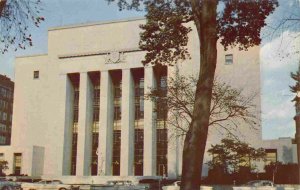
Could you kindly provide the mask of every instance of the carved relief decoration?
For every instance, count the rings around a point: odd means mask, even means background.
[[[105,64],[115,64],[123,62],[125,62],[125,58],[126,58],[124,54],[124,52],[113,51],[111,52],[106,54],[105,59]]]

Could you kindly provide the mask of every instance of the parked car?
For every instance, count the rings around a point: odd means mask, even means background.
[[[264,187],[266,186],[273,187],[275,186],[273,182],[268,180],[253,180],[255,181],[250,181],[245,184],[246,186],[257,187]]]
[[[180,190],[181,181],[175,181],[172,185],[164,186],[161,188],[164,190]],[[201,185],[200,190],[211,190],[214,188],[210,186],[202,186]]]
[[[133,184],[133,182],[132,181],[124,180],[117,180],[113,181],[107,181],[106,185],[102,186],[107,188],[104,189],[115,190],[145,190],[149,189],[149,187],[148,185],[140,184]]]
[[[142,185],[143,185],[149,188],[149,190],[156,190],[160,189],[161,185],[160,183],[160,179],[141,179],[140,181],[139,179],[139,184]]]
[[[59,180],[41,180],[41,181],[34,183],[22,183],[21,186],[22,190],[79,190],[79,186],[70,185],[68,184],[64,184]]]
[[[255,181],[250,181],[245,184],[241,186],[239,186],[233,187],[233,190],[276,190],[276,188],[273,182],[268,180],[253,180]]]
[[[20,190],[21,188],[20,184],[12,181],[10,181],[4,178],[0,178],[0,190]]]

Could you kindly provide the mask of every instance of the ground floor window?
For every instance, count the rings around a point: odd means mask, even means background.
[[[113,176],[119,176],[120,174],[120,159],[121,137],[121,130],[114,130],[113,135],[113,155],[112,166],[112,170]]]
[[[72,142],[72,147],[71,162],[71,175],[76,175],[76,161],[77,157],[76,159],[77,155],[77,141],[78,135],[77,133],[73,133]]]
[[[167,146],[168,148],[167,141],[167,129],[157,129],[157,175],[159,176],[163,176],[167,177]]]
[[[143,129],[135,129],[135,142],[134,159],[134,175],[137,176],[142,176],[143,174],[143,162],[144,138],[144,133]]]
[[[98,145],[99,133],[93,133],[92,140],[92,156],[91,171],[91,175],[93,176],[97,175],[98,167],[98,152],[97,154],[98,149]]]
[[[14,153],[14,174],[17,175],[21,175],[22,159],[22,153]]]

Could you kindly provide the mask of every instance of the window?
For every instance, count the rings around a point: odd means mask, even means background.
[[[141,77],[141,78],[136,79],[135,84],[135,120],[143,119],[144,117],[144,78]]]
[[[20,153],[15,153],[14,156],[14,173],[15,175],[19,175],[21,174],[22,158],[22,154]]]
[[[34,71],[34,77],[33,75],[34,79],[38,79],[39,77],[39,71]]]
[[[112,174],[114,176],[119,176],[120,174],[120,162],[121,146],[121,130],[114,130],[113,133],[113,152],[112,163],[113,161]]]
[[[7,119],[7,113],[3,112],[3,121],[6,121]]]
[[[6,89],[5,88],[1,88],[1,95],[2,97],[6,97]]]
[[[233,54],[229,54],[225,55],[225,65],[229,65],[233,64]]]
[[[6,137],[4,136],[0,136],[0,144],[5,144],[6,142]]]
[[[265,149],[266,155],[266,163],[268,164],[272,163],[276,163],[277,161],[277,149]]]
[[[167,137],[167,129],[157,129],[157,165],[157,175],[163,176],[167,175],[166,170],[167,172],[167,150],[168,146]]]
[[[114,107],[114,120],[121,120],[121,107],[116,107],[118,106]]]
[[[134,156],[134,174],[137,176],[142,176],[143,174],[143,165],[144,141],[144,133],[143,129],[135,129],[135,139]]]

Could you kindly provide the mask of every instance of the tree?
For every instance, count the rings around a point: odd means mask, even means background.
[[[211,183],[228,184],[232,184],[232,182],[240,184],[256,178],[254,173],[257,169],[256,161],[260,161],[265,160],[266,152],[261,148],[256,149],[250,146],[246,143],[232,138],[226,138],[222,139],[220,144],[212,145],[208,152],[212,156],[212,160],[207,163],[209,166],[209,172],[206,181]]]
[[[28,46],[32,46],[32,40],[31,35],[29,29],[30,23],[33,23],[38,28],[40,24],[43,20],[44,22],[44,17],[39,16],[41,9],[41,0],[0,0],[0,43],[1,41],[0,48],[0,52],[3,54],[8,51],[10,47],[16,51],[19,49],[24,49]]]
[[[8,169],[8,162],[4,160],[1,160],[0,163],[0,176],[1,176],[5,175],[3,171],[7,169]]]
[[[250,171],[254,171],[257,167],[250,162],[253,162],[263,160],[265,159],[266,154],[263,148],[260,148],[256,149],[252,147],[248,144],[244,142],[237,140],[229,138],[224,138],[226,139],[222,139],[220,144],[212,145],[208,152],[212,157],[213,159],[212,160],[208,162],[210,169],[212,169],[216,167],[219,167],[223,169],[224,174],[238,173],[242,167],[249,167]]]
[[[155,111],[161,115],[167,116],[169,117],[164,117],[164,121],[174,130],[176,135],[181,136],[186,135],[191,125],[193,108],[195,97],[195,91],[197,83],[197,80],[195,76],[186,77],[176,72],[175,76],[168,79],[167,89],[155,88],[151,89],[150,93],[145,94],[145,98],[151,100],[157,104]],[[234,88],[229,85],[222,83],[215,79],[213,87],[209,126],[222,129],[232,136],[238,139],[238,137],[234,131],[237,131],[241,123],[246,123],[250,127],[256,129],[257,120],[255,112],[255,108],[256,108],[252,102],[255,97],[256,93],[246,96],[243,95],[243,90]]]
[[[200,70],[197,82],[191,124],[185,138],[183,154],[182,175],[181,189],[186,190],[191,190],[198,189],[200,185],[202,166],[208,132],[213,83],[215,75],[217,52],[217,45],[218,39],[226,50],[229,46],[239,45],[239,49],[246,49],[261,43],[260,34],[261,29],[265,24],[265,20],[268,15],[272,13],[278,4],[277,0],[106,0],[109,2],[117,1],[120,9],[141,9],[142,2],[147,12],[146,16],[147,22],[140,27],[144,30],[141,34],[140,48],[146,51],[146,55],[143,64],[149,64],[158,65],[162,64],[173,65],[180,60],[190,58],[186,47],[188,40],[188,34],[192,29],[185,24],[192,22],[195,24],[200,44]],[[217,8],[218,4],[224,8],[217,14]]]

